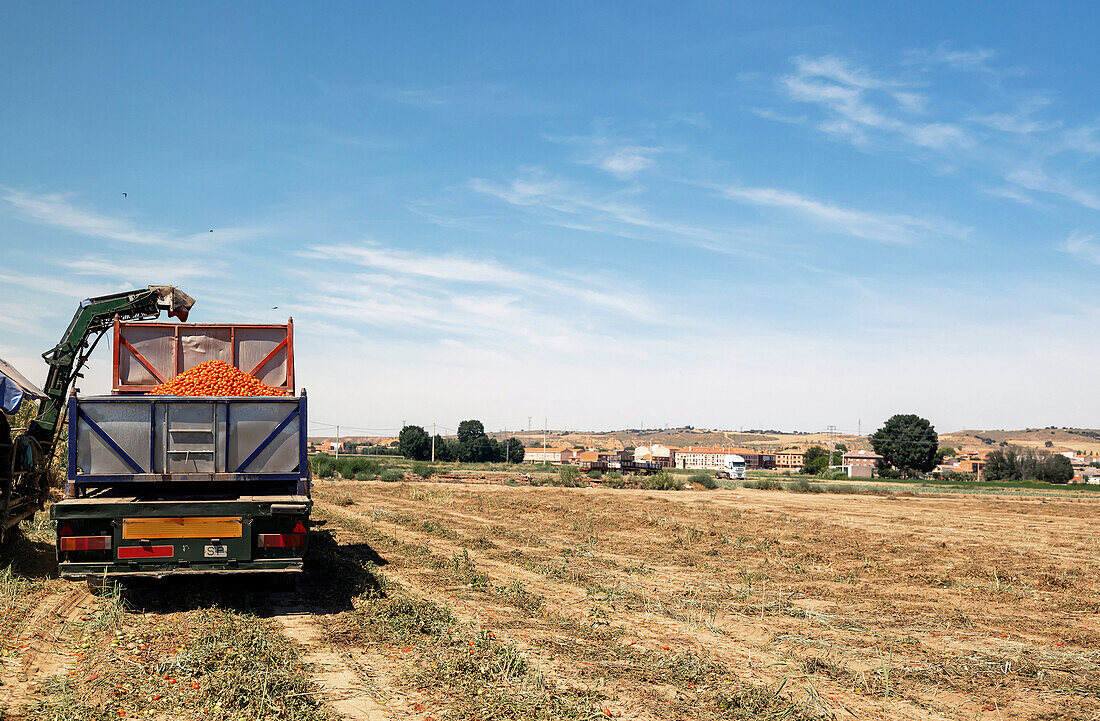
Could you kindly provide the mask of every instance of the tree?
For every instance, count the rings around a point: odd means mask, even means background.
[[[484,424],[478,420],[466,420],[459,423],[457,434],[457,438],[460,444],[464,445],[469,443],[479,436],[485,436]]]
[[[801,472],[809,474],[815,474],[828,467],[829,463],[829,452],[821,446],[815,445],[806,450],[803,455],[803,465]]]
[[[1071,461],[1066,457],[1060,454],[1056,454],[1048,457],[1043,461],[1039,469],[1038,480],[1045,481],[1051,483],[1068,483],[1074,476],[1074,471]]]
[[[982,474],[986,481],[1015,481],[1021,479],[1020,471],[1015,454],[1010,451],[1008,453],[998,450],[987,454]]]
[[[457,434],[458,460],[465,462],[493,462],[504,459],[504,452],[500,444],[494,439],[489,439],[484,430],[484,425],[480,420],[463,420],[459,425]]]
[[[505,443],[505,461],[511,463],[520,463],[524,460],[525,450],[523,444],[518,438],[509,438]]]
[[[938,444],[938,435],[929,421],[913,414],[896,414],[871,436],[871,443],[875,452],[883,456],[885,462],[903,471],[908,475],[931,471],[935,467]]]
[[[468,462],[474,463],[491,461],[492,449],[489,438],[483,434],[475,437],[467,443],[459,443],[459,461]]]
[[[457,441],[453,439],[445,439],[438,435],[435,435],[435,457],[437,461],[457,461],[459,458],[459,445]]]
[[[401,431],[398,438],[398,447],[402,455],[413,460],[428,460],[431,455],[431,438],[422,427],[413,425],[406,425]]]
[[[936,454],[936,459],[937,465],[943,463],[947,457],[954,457],[957,455],[957,451],[953,448],[948,446],[939,448]]]

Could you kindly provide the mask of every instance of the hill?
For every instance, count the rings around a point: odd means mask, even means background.
[[[790,448],[803,448],[816,444],[827,444],[831,437],[825,433],[785,433],[777,431],[748,431],[744,432],[684,427],[669,429],[629,429],[605,432],[589,431],[550,431],[545,434],[546,445],[606,449],[622,449],[657,443],[673,447],[700,446],[728,446],[745,447],[761,450],[782,450]],[[543,442],[543,433],[539,431],[521,432],[507,434],[518,438],[527,446],[540,446]],[[851,448],[868,447],[866,437],[836,434],[832,440],[845,443]],[[489,435],[502,439],[505,434],[498,433]]]
[[[1012,430],[963,430],[940,435],[940,445],[965,450],[986,451],[1000,447],[1004,444],[1061,453],[1070,451],[1082,454],[1095,455],[1100,454],[1100,431],[1093,429],[1087,429],[1060,427],[1047,427]]]

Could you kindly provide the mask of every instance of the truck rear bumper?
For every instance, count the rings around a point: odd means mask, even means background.
[[[261,495],[214,499],[183,498],[154,500],[101,494],[79,499],[67,499],[51,505],[51,516],[57,521],[59,572],[64,579],[83,579],[90,576],[158,578],[173,575],[265,573],[295,574],[302,572],[311,502],[308,496],[288,495]]]
[[[154,567],[147,563],[137,568],[132,568],[113,563],[96,562],[82,563],[63,562],[59,564],[59,573],[62,578],[70,580],[83,580],[91,578],[133,578],[161,579],[170,576],[199,575],[282,574],[293,575],[301,573],[303,569],[302,559],[265,559],[235,565],[221,564],[204,567],[181,567],[177,565],[158,567]]]

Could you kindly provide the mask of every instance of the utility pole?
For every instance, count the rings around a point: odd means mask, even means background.
[[[340,440],[340,426],[336,424],[336,446],[335,453],[337,460],[338,458],[341,445]]]
[[[829,456],[829,465],[830,469],[834,466],[834,461],[835,435],[837,431],[837,427],[834,425],[829,425],[826,429],[829,434],[830,453]]]
[[[436,424],[437,423],[433,422],[433,429],[431,445],[431,460],[434,464],[435,460],[435,446],[436,428]]]

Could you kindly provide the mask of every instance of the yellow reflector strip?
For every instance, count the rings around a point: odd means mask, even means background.
[[[180,517],[123,519],[122,539],[132,539],[225,538],[242,538],[242,526],[241,517],[202,517],[180,518]]]

